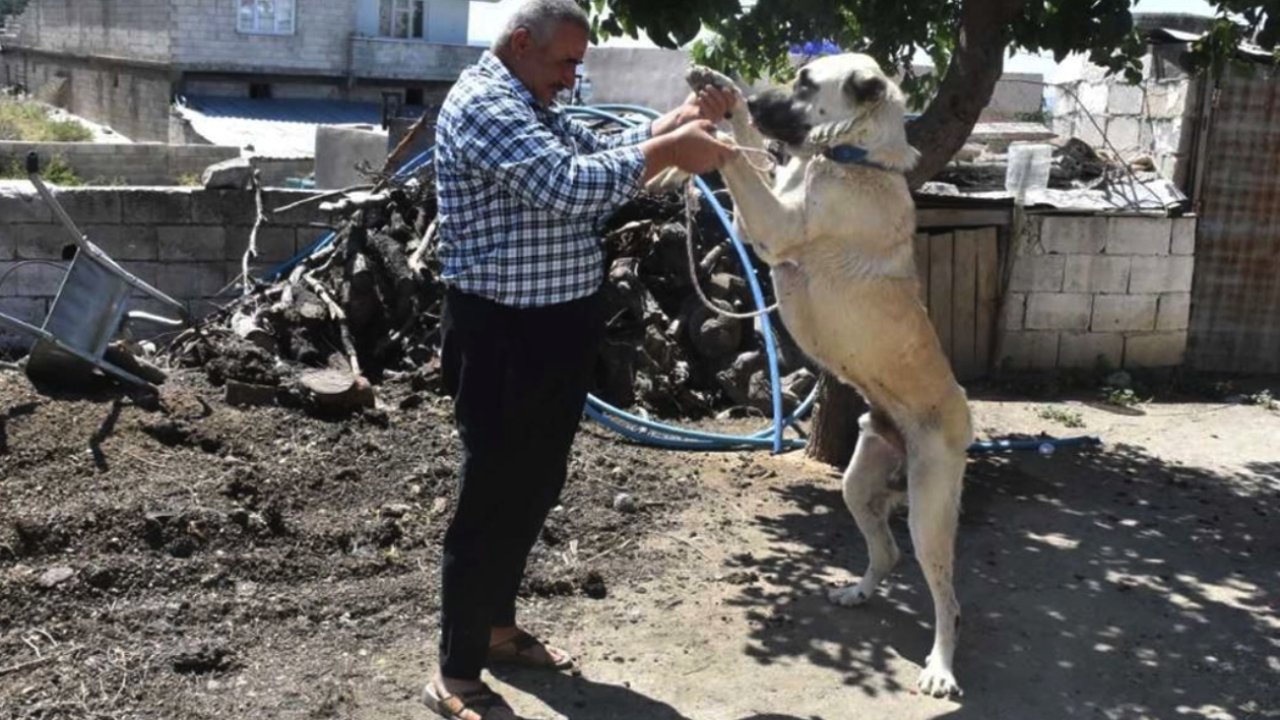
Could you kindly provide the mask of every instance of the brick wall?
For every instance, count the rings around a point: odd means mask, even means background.
[[[162,291],[186,303],[197,316],[209,312],[212,302],[226,303],[227,295],[215,300],[215,295],[240,273],[240,259],[247,245],[254,217],[254,200],[251,193],[183,188],[96,188],[59,190],[58,198],[86,235],[121,265]],[[39,325],[57,292],[64,270],[43,265],[17,265],[24,260],[43,260],[62,263],[65,250],[73,244],[61,224],[55,224],[52,211],[26,183],[0,182],[0,262],[0,276],[10,273],[0,287],[0,311]],[[314,205],[278,216],[259,232],[259,259],[254,268],[260,271],[270,269],[319,237],[324,231],[306,224],[323,219]],[[265,205],[271,209],[314,195],[310,192],[281,190],[265,192]],[[141,300],[130,308],[164,312],[161,304]],[[23,340],[0,330],[0,345],[11,347]]]
[[[1186,346],[1194,259],[1195,219],[1190,217],[1029,215],[1007,291],[1000,362],[1015,368],[1095,367],[1100,356],[1112,367],[1165,367],[1181,365]]]
[[[46,167],[52,157],[61,157],[87,184],[168,185],[176,184],[182,176],[193,174],[198,177],[209,165],[241,156],[238,147],[206,145],[173,145],[153,143],[137,144],[59,143],[35,143],[0,141],[0,165],[5,165],[15,160],[22,162],[30,151],[35,150]]]

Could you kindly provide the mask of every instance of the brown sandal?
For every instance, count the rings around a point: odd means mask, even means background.
[[[488,657],[489,663],[494,663],[560,671],[572,668],[575,664],[567,652],[545,644],[526,631],[520,630],[510,638],[490,647]],[[542,653],[530,652],[541,647]],[[561,658],[558,662],[556,656]]]
[[[482,720],[490,720],[490,713],[497,710],[492,720],[517,720],[515,713],[503,698],[484,685],[473,691],[456,694],[447,694],[446,690],[437,686],[434,680],[428,683],[424,691],[423,700],[427,707],[442,717],[451,720],[462,720],[467,712],[473,713]]]

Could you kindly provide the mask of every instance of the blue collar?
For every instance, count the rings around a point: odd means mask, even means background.
[[[822,152],[822,156],[839,164],[845,164],[860,165],[886,171],[891,171],[888,167],[876,162],[867,159],[868,151],[861,147],[847,144],[841,144],[826,148]]]

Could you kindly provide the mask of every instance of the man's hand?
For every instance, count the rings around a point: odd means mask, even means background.
[[[738,108],[742,100],[742,94],[735,88],[728,89],[709,85],[689,95],[683,104],[654,121],[652,125],[652,135],[657,136],[672,132],[691,123],[699,121],[719,122],[725,119]]]
[[[716,126],[708,120],[695,120],[659,137],[652,138],[640,145],[646,160],[646,168],[641,183],[645,183],[668,168],[674,167],[686,173],[697,175],[719,169],[734,156],[737,151],[735,147],[720,140],[714,136]]]

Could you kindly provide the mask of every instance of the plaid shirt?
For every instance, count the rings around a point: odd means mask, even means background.
[[[601,227],[606,219],[638,192],[645,163],[637,144],[651,136],[648,124],[610,136],[601,136],[566,115],[560,107],[541,108],[527,88],[491,53],[486,51],[478,63],[466,69],[449,93],[438,116],[435,160],[438,201],[438,228],[444,281],[462,290],[511,306],[528,307],[562,303],[589,295],[600,287],[604,275]]]

